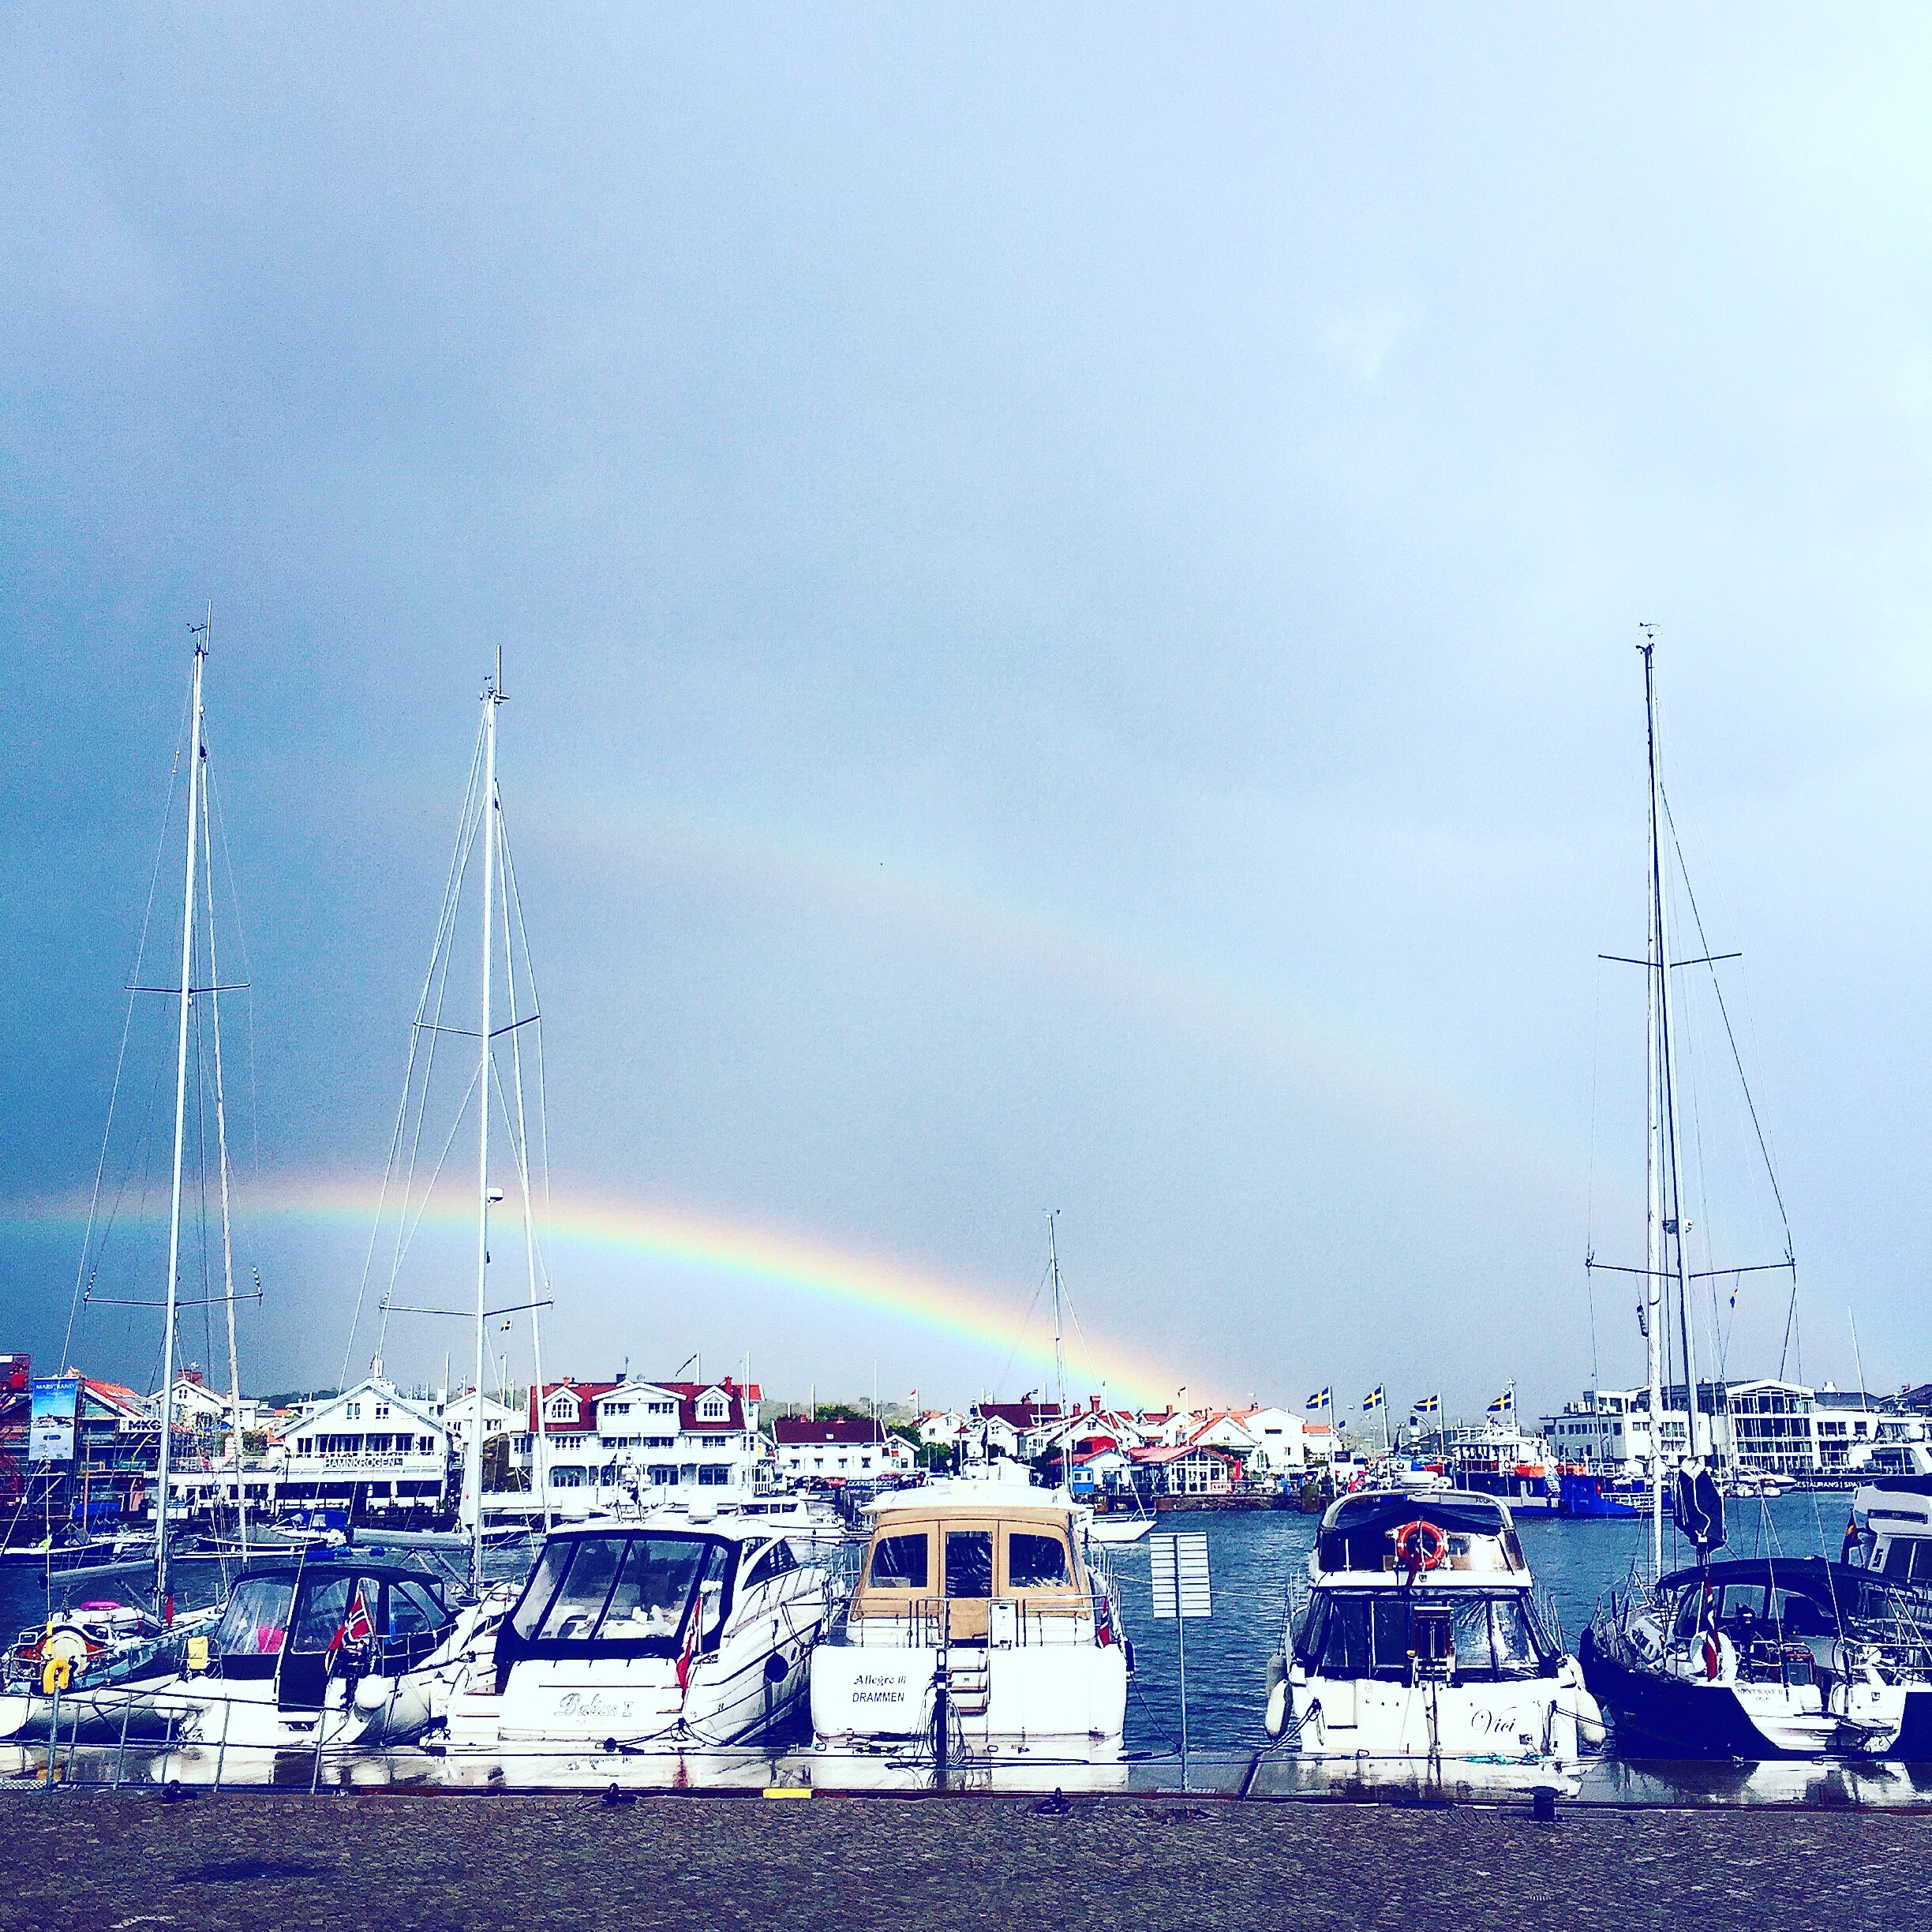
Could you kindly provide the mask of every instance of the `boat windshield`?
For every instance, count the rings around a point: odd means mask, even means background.
[[[1331,1679],[1407,1680],[1417,1658],[1451,1664],[1457,1681],[1492,1681],[1533,1677],[1556,1664],[1557,1648],[1540,1627],[1524,1591],[1489,1592],[1473,1589],[1437,1592],[1405,1590],[1317,1591],[1304,1617],[1296,1642],[1297,1658],[1312,1674]]]
[[[293,1578],[256,1577],[242,1579],[232,1591],[211,1646],[214,1655],[227,1657],[274,1656],[280,1653],[287,1638],[296,1588]]]
[[[574,1537],[555,1540],[549,1545],[511,1621],[517,1638],[540,1644],[600,1642],[670,1643],[679,1634],[694,1596],[701,1604],[707,1642],[721,1624],[724,1586],[730,1567],[730,1552],[721,1541],[698,1536],[664,1533]]]

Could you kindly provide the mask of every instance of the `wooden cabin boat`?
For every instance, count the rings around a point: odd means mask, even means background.
[[[928,1758],[956,1753],[1028,1754],[1083,1761],[1118,1754],[1132,1661],[1112,1582],[1079,1537],[1076,1507],[1064,1494],[1000,1485],[942,1482],[883,1498],[874,1506],[870,1541],[859,1582],[812,1658],[810,1705],[818,1750],[827,1753],[889,1753]]]

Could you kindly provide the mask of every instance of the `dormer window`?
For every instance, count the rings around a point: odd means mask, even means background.
[[[728,1405],[724,1398],[713,1395],[706,1397],[700,1406],[699,1413],[701,1419],[713,1421],[725,1420],[728,1413]]]

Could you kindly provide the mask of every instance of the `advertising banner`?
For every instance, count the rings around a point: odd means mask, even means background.
[[[36,1378],[32,1381],[28,1452],[29,1462],[71,1462],[74,1457],[79,1384],[78,1378]]]

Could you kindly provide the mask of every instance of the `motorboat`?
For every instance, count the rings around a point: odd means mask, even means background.
[[[1286,1643],[1271,1663],[1264,1726],[1271,1736],[1293,1735],[1304,1755],[1412,1766],[1455,1759],[1533,1775],[1573,1765],[1603,1735],[1602,1717],[1576,1660],[1566,1653],[1552,1609],[1538,1597],[1507,1505],[1473,1492],[1374,1489],[1342,1496],[1324,1514],[1305,1572],[1292,1593]]]
[[[212,1630],[186,1644],[178,1674],[141,1692],[142,1717],[190,1744],[255,1750],[298,1750],[404,1743],[420,1735],[472,1672],[482,1638],[507,1605],[507,1593],[492,1593],[459,1612],[447,1607],[436,1578],[421,1571],[359,1559],[250,1570],[235,1583]]]
[[[1626,1750],[1674,1757],[1754,1759],[1835,1756],[1881,1758],[1900,1755],[1909,1698],[1916,1718],[1932,1719],[1932,1694],[1923,1673],[1932,1657],[1932,1600],[1849,1564],[1813,1557],[1716,1561],[1678,1569],[1649,1587],[1639,1575],[1601,1605],[1579,1648],[1588,1683],[1614,1716]]]
[[[810,1701],[816,1750],[826,1754],[881,1754],[916,1762],[967,1754],[1087,1761],[1118,1755],[1132,1661],[1111,1578],[1082,1542],[1074,1503],[1064,1492],[968,1481],[938,1482],[878,1500],[859,1579],[812,1657]]]
[[[1155,1530],[1156,1518],[1136,1492],[1135,1508],[1129,1512],[1114,1508],[1103,1514],[1095,1511],[1083,1526],[1087,1541],[1101,1545],[1119,1546],[1134,1544],[1144,1541]]]
[[[519,1599],[496,1630],[489,1666],[451,1699],[443,1747],[451,1762],[560,1752],[609,1760],[613,1771],[635,1753],[728,1745],[769,1727],[803,1694],[809,1657],[831,1604],[828,1575],[766,1520],[736,1512],[710,1519],[693,1510],[658,1512],[634,1523],[604,1520],[553,1529]]]
[[[152,1557],[155,1538],[150,1533],[135,1530],[108,1534],[89,1534],[69,1523],[31,1544],[10,1545],[0,1549],[0,1569],[32,1569],[51,1575],[116,1567]]]
[[[758,1526],[769,1533],[781,1535],[795,1545],[837,1545],[847,1542],[852,1537],[852,1528],[829,1499],[811,1494],[785,1493],[751,1497],[729,1507],[729,1515]]]

